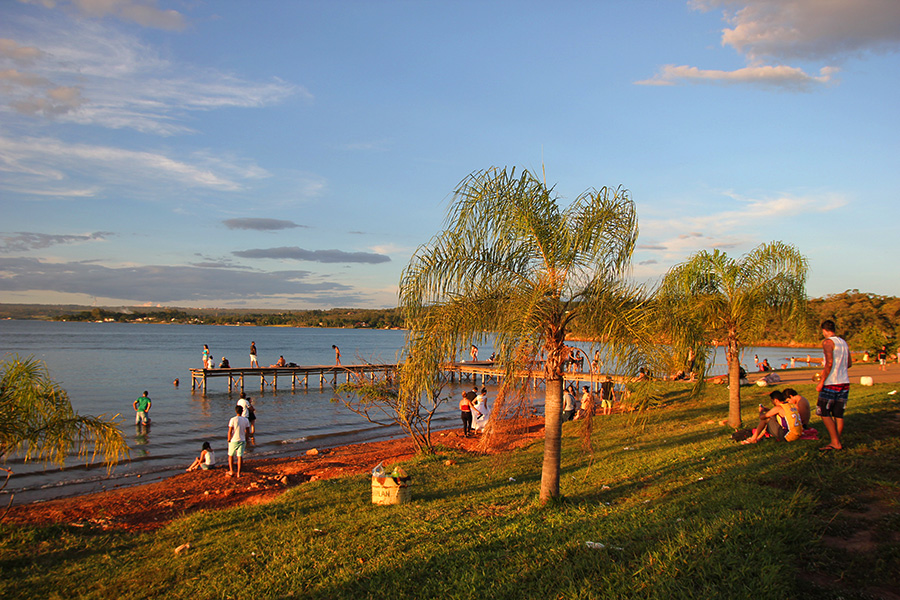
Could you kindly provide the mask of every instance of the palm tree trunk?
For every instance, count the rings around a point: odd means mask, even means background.
[[[563,378],[559,376],[546,380],[545,405],[545,436],[540,495],[540,502],[545,503],[554,498],[559,498],[559,484],[561,449],[562,405]]]
[[[726,350],[726,359],[728,367],[729,393],[729,417],[728,422],[731,427],[738,430],[742,425],[740,399],[740,354],[738,344],[733,340],[729,340]]]

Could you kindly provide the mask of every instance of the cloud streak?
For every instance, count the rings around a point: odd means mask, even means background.
[[[274,231],[295,228],[307,228],[307,226],[301,225],[289,220],[283,220],[267,218],[234,218],[221,221],[229,229],[261,231]]]
[[[59,6],[72,7],[84,16],[94,18],[114,17],[126,22],[131,22],[142,26],[173,31],[182,31],[186,25],[186,18],[176,10],[165,10],[157,8],[155,0],[19,0],[24,3],[37,4],[50,8],[55,8]]]
[[[840,195],[796,196],[784,194],[766,198],[745,198],[735,194],[726,194],[739,204],[738,209],[688,217],[666,218],[644,218],[641,223],[642,242],[637,249],[665,256],[667,261],[678,260],[698,250],[715,248],[726,249],[738,247],[749,241],[746,232],[756,224],[775,219],[783,220],[800,215],[829,212],[847,205],[846,199]],[[652,264],[645,261],[640,265]]]
[[[374,264],[390,262],[390,257],[381,254],[361,252],[347,252],[335,249],[327,250],[307,250],[296,247],[282,247],[266,249],[254,249],[233,252],[234,255],[244,258],[265,259],[284,259],[324,263],[353,263]]]
[[[33,116],[51,118],[57,121],[100,126],[113,129],[129,129],[164,136],[193,132],[186,123],[191,112],[233,107],[260,107],[279,103],[292,96],[311,98],[310,93],[301,87],[276,79],[266,82],[249,82],[227,73],[211,69],[197,69],[189,65],[171,63],[135,37],[91,21],[51,20],[36,23],[20,18],[15,25],[0,29],[0,70],[0,99],[5,110]]]
[[[699,69],[695,67],[666,65],[651,79],[635,82],[640,85],[675,85],[679,83],[699,83],[732,85],[743,84],[752,84],[769,87],[799,91],[809,91],[817,85],[829,83],[838,70],[833,67],[822,67],[819,76],[811,76],[799,68],[784,66],[770,66],[748,67],[731,71]]]
[[[124,186],[132,189],[141,182],[153,183],[154,187],[167,184],[223,191],[237,191],[243,189],[242,179],[267,177],[268,173],[254,165],[229,164],[221,160],[210,161],[201,155],[195,156],[193,162],[173,158],[160,153],[127,150],[115,147],[83,144],[69,144],[53,138],[18,138],[0,137],[0,171],[8,173],[0,187],[37,195],[84,196],[90,193],[73,193],[70,182],[89,173],[94,182],[90,189]]]
[[[94,241],[103,241],[113,233],[106,232],[99,232],[83,235],[46,234],[31,232],[18,232],[8,234],[0,233],[0,254],[19,252],[25,252],[33,250],[44,249],[54,246]]]
[[[316,296],[324,292],[345,292],[352,289],[342,284],[309,280],[310,272],[294,270],[266,272],[219,268],[153,265],[112,268],[96,264],[79,262],[55,263],[20,257],[16,258],[0,258],[0,267],[4,290],[8,292],[45,291],[80,294],[141,302],[199,302],[219,300],[243,300],[268,299],[274,295],[297,297]]]

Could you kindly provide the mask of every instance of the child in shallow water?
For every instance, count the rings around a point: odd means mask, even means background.
[[[213,469],[215,465],[215,457],[209,442],[204,442],[200,454],[186,470],[187,471],[192,471],[199,468],[205,470]]]

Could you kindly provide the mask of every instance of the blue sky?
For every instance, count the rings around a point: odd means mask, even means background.
[[[452,190],[467,174],[492,167],[543,169],[563,204],[590,188],[625,186],[637,205],[641,232],[632,277],[652,285],[671,267],[698,250],[718,248],[738,257],[761,243],[778,239],[793,244],[810,259],[808,294],[816,297],[851,289],[900,296],[897,269],[900,172],[900,3],[895,0],[609,0],[602,2],[413,1],[37,0],[0,4],[0,302],[279,308],[378,307],[396,305],[399,276],[417,247],[442,230]]]

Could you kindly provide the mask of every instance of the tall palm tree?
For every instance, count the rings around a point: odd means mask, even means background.
[[[668,314],[667,321],[672,340],[693,348],[724,342],[728,367],[729,393],[729,425],[735,428],[741,427],[740,388],[740,350],[762,332],[768,318],[779,313],[796,326],[802,325],[806,306],[805,284],[808,268],[807,259],[793,246],[780,242],[771,242],[757,247],[736,261],[719,250],[698,252],[683,263],[672,268],[664,278],[659,290],[660,304]]]
[[[63,465],[67,457],[73,453],[79,457],[91,456],[92,460],[100,456],[110,467],[118,461],[119,457],[128,453],[126,442],[114,419],[78,415],[73,409],[65,391],[52,381],[45,365],[34,359],[11,358],[0,362],[0,463],[14,453],[19,453],[25,459]],[[11,470],[5,469],[7,473],[7,481]]]
[[[562,394],[566,336],[576,325],[580,334],[604,341],[608,352],[615,354],[620,365],[635,364],[645,347],[646,322],[639,290],[631,289],[624,280],[638,233],[635,207],[626,190],[605,188],[584,192],[568,206],[560,209],[553,191],[525,169],[519,175],[514,168],[478,171],[465,178],[455,191],[446,230],[418,249],[401,277],[399,301],[411,330],[408,373],[429,374],[440,361],[456,356],[457,352],[492,335],[498,362],[506,371],[505,383],[519,381],[512,373],[537,363],[540,354],[544,354],[543,375],[545,382],[545,442],[540,495],[542,502],[559,496]]]

